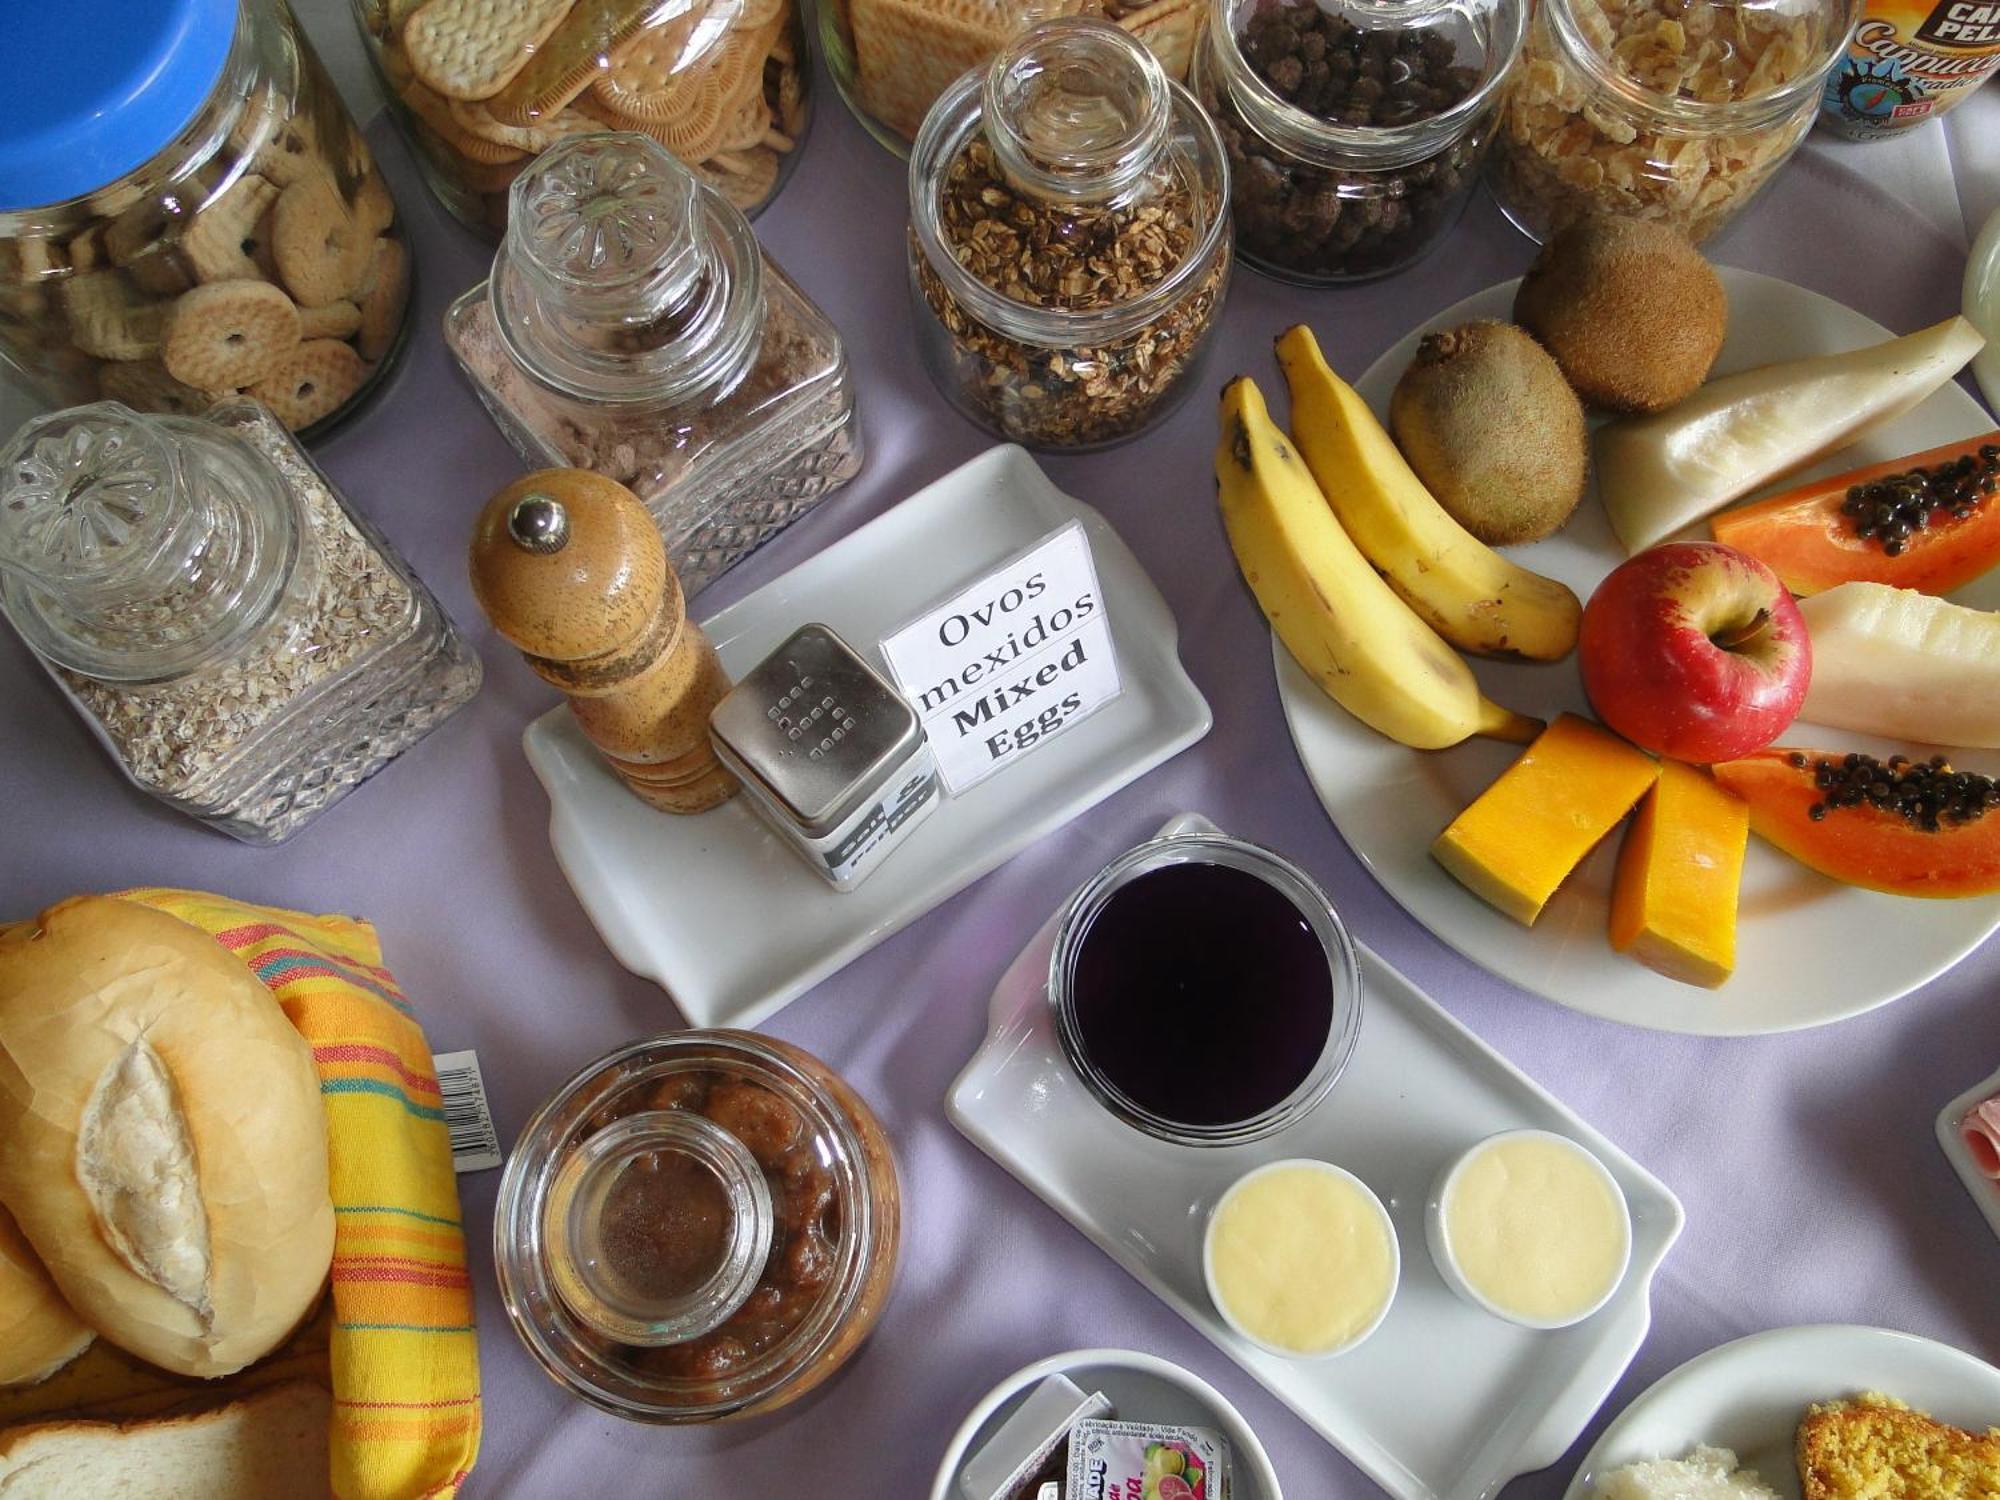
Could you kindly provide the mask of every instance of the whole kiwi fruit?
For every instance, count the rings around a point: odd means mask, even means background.
[[[1549,238],[1520,284],[1513,309],[1513,318],[1547,348],[1583,401],[1611,413],[1634,414],[1657,412],[1687,397],[1705,380],[1725,337],[1728,312],[1726,294],[1714,268],[1680,232],[1659,222],[1595,214],[1578,220]]]
[[[1512,325],[1486,319],[1426,335],[1392,394],[1389,410],[1391,431],[1406,460],[1445,510],[1478,539],[1496,546],[1538,540],[1558,530],[1576,509],[1585,487],[1588,453],[1584,409],[1551,356],[1526,333]]]

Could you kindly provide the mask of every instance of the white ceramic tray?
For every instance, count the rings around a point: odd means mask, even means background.
[[[1034,1387],[1051,1375],[1066,1375],[1086,1392],[1103,1392],[1121,1418],[1176,1425],[1198,1425],[1220,1430],[1232,1444],[1229,1500],[1283,1500],[1282,1489],[1263,1445],[1227,1398],[1201,1378],[1158,1357],[1137,1351],[1093,1348],[1051,1356],[1012,1373],[979,1402],[954,1434],[933,1480],[929,1500],[965,1500],[957,1481],[967,1459],[994,1433]]]
[[[1484,1500],[1516,1475],[1547,1466],[1568,1449],[1624,1371],[1648,1331],[1650,1281],[1683,1224],[1682,1207],[1664,1185],[1540,1088],[1364,947],[1359,948],[1365,998],[1358,1048],[1328,1100],[1299,1125],[1255,1145],[1222,1149],[1181,1148],[1141,1135],[1107,1114],[1075,1079],[1049,1023],[1044,991],[1053,919],[1005,973],[991,1001],[988,1037],[949,1091],[953,1124],[1284,1402],[1397,1500]],[[1446,1289],[1425,1249],[1423,1215],[1431,1180],[1450,1158],[1487,1134],[1524,1125],[1559,1131],[1593,1150],[1616,1176],[1632,1209],[1631,1269],[1609,1305],[1584,1322],[1551,1334],[1526,1331],[1472,1308]],[[1208,1208],[1238,1175],[1263,1161],[1293,1156],[1321,1157],[1353,1170],[1388,1204],[1402,1247],[1402,1286],[1384,1324],[1359,1349],[1330,1360],[1299,1363],[1266,1355],[1232,1334],[1215,1314],[1203,1287],[1200,1246]],[[1192,816],[1171,822],[1163,833],[1213,827]]]
[[[1737,971],[1714,991],[1670,981],[1611,949],[1605,936],[1617,838],[1606,839],[1557,893],[1532,929],[1499,914],[1450,877],[1427,853],[1436,835],[1519,754],[1517,747],[1476,740],[1441,752],[1416,752],[1380,736],[1335,706],[1274,640],[1281,702],[1303,765],[1338,831],[1393,898],[1443,942],[1521,988],[1591,1015],[1658,1029],[1717,1036],[1773,1032],[1827,1024],[1893,1000],[1950,968],[2000,925],[2000,896],[1918,901],[1844,886],[1811,871],[1753,837],[1744,868]],[[1722,267],[1730,304],[1730,331],[1716,366],[1721,371],[1860,346],[1889,336],[1889,331],[1832,300],[1774,278]],[[1949,382],[1917,407],[1806,472],[1829,473],[1927,448],[1992,428],[1992,420],[1957,382]],[[1623,556],[1592,489],[1570,523],[1552,539],[1508,551],[1524,565],[1561,579],[1584,599]],[[1588,709],[1573,657],[1556,665],[1473,662],[1482,687],[1495,701],[1538,716]],[[1488,289],[1440,313],[1382,356],[1354,385],[1379,415],[1423,332],[1477,317],[1507,318],[1517,282]],[[1801,724],[1779,742],[1884,754],[1907,747]],[[2000,609],[2000,570],[1954,594],[1959,603]],[[1953,753],[1963,768],[2000,773],[2000,752]],[[1886,923],[1897,932],[1893,945],[1869,938]]]
[[[1951,1101],[1938,1116],[1935,1129],[1940,1146],[1972,1198],[1995,1232],[2000,1236],[2000,1183],[1989,1178],[1976,1166],[1959,1130],[1959,1122],[1976,1104],[2000,1094],[2000,1070]]]
[[[1887,1393],[1943,1421],[1981,1432],[2000,1418],[2000,1370],[1952,1347],[1906,1333],[1873,1327],[1829,1324],[1786,1327],[1747,1336],[1707,1351],[1669,1373],[1640,1395],[1605,1430],[1576,1471],[1563,1500],[1589,1500],[1605,1474],[1628,1463],[1655,1457],[1681,1458],[1698,1443],[1726,1447],[1788,1500],[1800,1494],[1794,1456],[1794,1431],[1808,1404],[1874,1392]]]
[[[633,798],[601,763],[564,707],[535,720],[524,735],[525,752],[551,798],[551,839],[560,865],[607,946],[623,964],[666,988],[688,1020],[699,1026],[751,1026],[1038,839],[1201,738],[1212,724],[1209,708],[1179,662],[1174,617],[1137,560],[1098,511],[1060,492],[1021,448],[1002,445],[965,464],[704,623],[731,675],[744,674],[802,623],[825,622],[879,664],[880,637],[1069,520],[1081,519],[1090,539],[1125,687],[1120,697],[963,795],[946,799],[862,885],[847,894],[832,890],[738,798],[707,814],[679,818],[650,810]]]

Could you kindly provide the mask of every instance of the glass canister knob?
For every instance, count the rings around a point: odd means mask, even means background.
[[[0,604],[32,648],[58,664],[106,681],[146,681],[178,675],[229,651],[262,624],[292,573],[301,546],[294,512],[278,475],[218,429],[190,419],[143,416],[116,402],[101,402],[35,418],[0,453]]]
[[[695,178],[650,140],[632,132],[575,137],[546,152],[513,186],[507,241],[509,255],[543,296],[577,313],[624,320],[653,317],[689,296],[702,275],[700,193]]]
[[[1153,165],[1170,129],[1172,102],[1167,77],[1158,59],[1127,32],[1106,22],[1073,17],[1031,29],[994,59],[983,77],[983,103],[988,137],[1001,170],[1021,188],[1045,199],[1109,203],[1128,193]]]

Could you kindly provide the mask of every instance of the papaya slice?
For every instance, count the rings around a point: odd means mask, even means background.
[[[1978,470],[1990,470],[2000,455],[1981,452],[2000,445],[1999,430],[1909,456],[1813,481],[1764,500],[1721,513],[1710,521],[1714,539],[1760,558],[1797,595],[1810,595],[1852,581],[1878,582],[1931,594],[1948,594],[2000,564],[2000,493],[1987,494],[1962,518],[1947,508],[1929,511],[1926,525],[1901,540],[1901,552],[1891,556],[1880,537],[1862,537],[1842,508],[1851,489],[1919,469],[1931,470],[1969,458]]]
[[[2000,807],[1964,822],[1947,822],[1930,831],[1895,810],[1867,803],[1828,807],[1828,795],[1818,782],[1816,768],[1820,762],[1842,763],[1843,754],[1792,747],[1772,747],[1710,768],[1716,782],[1748,804],[1750,827],[1756,834],[1800,862],[1837,881],[1898,895],[1929,898],[1956,898],[2000,892]]]

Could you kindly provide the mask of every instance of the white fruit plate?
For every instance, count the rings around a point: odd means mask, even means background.
[[[1187,1148],[1151,1138],[1118,1121],[1089,1094],[1065,1059],[1045,999],[1055,920],[1051,918],[1000,979],[989,1006],[988,1035],[946,1097],[952,1123],[1348,1457],[1396,1500],[1487,1500],[1516,1475],[1549,1466],[1569,1448],[1614,1386],[1647,1335],[1653,1277],[1684,1224],[1683,1208],[1664,1184],[1517,1069],[1363,945],[1358,948],[1365,1001],[1355,1053],[1329,1096],[1305,1118],[1260,1143],[1224,1148]],[[1610,1301],[1589,1319],[1555,1332],[1529,1332],[1473,1307],[1447,1288],[1425,1248],[1424,1207],[1435,1176],[1452,1158],[1487,1135],[1523,1127],[1553,1130],[1589,1148],[1615,1176],[1632,1213],[1630,1268]],[[1337,1358],[1292,1361],[1261,1351],[1230,1330],[1208,1300],[1202,1266],[1202,1235],[1209,1209],[1239,1175],[1269,1160],[1304,1156],[1332,1161],[1358,1175],[1387,1205],[1401,1246],[1401,1283],[1385,1320],[1366,1342]],[[1161,834],[1216,831],[1199,815],[1182,815]],[[1314,1495],[1330,1493],[1329,1482],[1306,1487]]]
[[[1963,286],[1963,313],[1988,339],[1988,345],[1973,360],[1974,373],[1988,404],[2000,413],[2000,209],[1996,209],[1988,218],[1969,255]]]
[[[1728,1448],[1786,1500],[1799,1495],[1793,1445],[1796,1427],[1809,1404],[1877,1392],[1896,1397],[1942,1421],[1980,1432],[2000,1422],[2000,1370],[1954,1348],[1907,1333],[1856,1325],[1808,1325],[1769,1330],[1716,1347],[1680,1366],[1642,1393],[1608,1426],[1578,1468],[1563,1500],[1589,1500],[1606,1474],[1629,1463],[1657,1457],[1680,1458],[1699,1443]]]
[[[1744,870],[1736,973],[1715,992],[1668,980],[1610,949],[1605,935],[1617,836],[1595,850],[1528,929],[1501,915],[1452,879],[1427,853],[1436,835],[1518,755],[1518,748],[1481,739],[1440,752],[1416,752],[1378,735],[1335,705],[1273,640],[1280,696],[1303,766],[1339,832],[1390,894],[1432,933],[1480,965],[1530,992],[1589,1014],[1645,1027],[1706,1035],[1758,1034],[1814,1027],[1858,1014],[1903,995],[1949,968],[2000,926],[2000,896],[1937,901],[1894,897],[1845,886],[1810,871],[1753,837]],[[1891,336],[1882,326],[1825,297],[1771,277],[1721,267],[1730,302],[1730,333],[1716,365],[1717,373],[1857,347]],[[1990,429],[1994,423],[1956,382],[1807,473],[1824,475],[1926,449]],[[1592,488],[1569,524],[1552,539],[1508,551],[1525,566],[1560,579],[1584,598],[1623,558]],[[1498,703],[1539,716],[1589,711],[1573,658],[1550,666],[1473,661],[1482,689]],[[1477,318],[1508,318],[1517,282],[1507,282],[1463,300],[1389,350],[1354,385],[1379,416],[1423,333]],[[1780,743],[1888,754],[1904,747],[1801,724]],[[1952,596],[1982,608],[2000,608],[2000,570]],[[2000,773],[2000,755],[1965,753],[1952,757],[1960,767]]]

